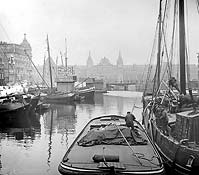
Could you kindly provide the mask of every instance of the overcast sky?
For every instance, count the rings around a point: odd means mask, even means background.
[[[48,34],[50,43],[51,53],[54,61],[58,55],[60,58],[60,51],[64,52],[65,46],[65,38],[67,39],[68,55],[68,64],[73,65],[78,64],[85,65],[88,57],[89,50],[91,51],[91,55],[95,64],[99,63],[100,59],[104,57],[109,58],[112,64],[115,64],[120,50],[123,58],[124,64],[145,64],[148,60],[151,52],[158,12],[159,4],[159,0],[1,0],[0,13],[0,40],[15,43],[21,43],[23,39],[23,34],[27,33],[27,39],[32,47],[33,60],[37,64],[42,64],[44,55],[46,54],[46,35]],[[199,51],[199,44],[194,43],[195,47],[198,44],[198,47],[194,49],[194,54]]]

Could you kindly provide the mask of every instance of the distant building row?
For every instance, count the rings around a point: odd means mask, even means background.
[[[32,49],[29,43],[26,38],[26,34],[24,34],[24,38],[21,44],[17,44],[2,42],[0,42],[0,85],[5,85],[9,83],[14,83],[20,81],[26,80],[30,80],[32,77],[32,65],[30,61],[31,58],[32,60]]]

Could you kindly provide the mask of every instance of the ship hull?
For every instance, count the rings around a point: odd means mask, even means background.
[[[75,94],[54,94],[52,95],[47,95],[44,100],[45,103],[56,103],[65,104],[69,104],[74,102]]]
[[[93,119],[88,123],[77,137],[68,150],[58,168],[61,174],[93,174],[103,175],[108,174],[163,174],[165,173],[163,165],[158,153],[153,144],[149,138],[140,124],[135,120],[135,125],[138,129],[137,131],[141,134],[139,138],[144,138],[145,142],[147,139],[147,144],[142,143],[138,144],[136,136],[135,137],[137,144],[129,146],[122,144],[118,139],[119,143],[115,140],[110,139],[110,138],[114,132],[117,136],[113,138],[119,139],[117,132],[119,132],[117,128],[118,127],[125,129],[122,132],[126,129],[128,130],[128,128],[125,124],[125,118],[121,116],[113,115],[109,115],[98,117]],[[87,144],[85,140],[89,139],[92,134],[95,137],[98,132],[106,131],[102,134],[105,136],[108,135],[108,140],[99,144],[100,139],[96,142],[91,141]],[[140,159],[139,157],[133,156],[132,149],[136,152],[135,154],[144,156],[145,159]],[[99,129],[103,127],[107,128],[104,131]],[[113,128],[110,130],[108,129],[112,124]],[[90,131],[91,135],[86,135],[88,134]],[[97,128],[97,133],[94,132]],[[123,138],[120,139],[124,140]]]
[[[86,88],[84,89],[78,89],[76,94],[80,97],[81,97],[86,100],[94,100],[95,90],[94,88]]]
[[[166,166],[169,171],[169,173],[176,174],[181,174],[183,175],[188,174],[192,174],[197,171],[199,171],[199,149],[195,147],[194,143],[189,141],[185,139],[178,140],[173,138],[171,135],[167,135],[163,134],[163,130],[158,127],[158,123],[156,121],[154,113],[150,111],[150,110],[146,108],[143,113],[143,123],[146,130],[148,134],[155,144]],[[173,122],[172,121],[170,125],[169,123],[169,128],[171,131],[173,126]]]

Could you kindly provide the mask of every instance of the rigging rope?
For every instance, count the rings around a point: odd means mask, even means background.
[[[29,60],[32,64],[36,70],[43,81],[44,83],[45,81],[45,83],[49,89],[49,87],[47,83],[44,79],[40,73],[32,60],[26,51],[25,49],[24,52],[25,53]]]
[[[142,165],[141,161],[139,159],[136,154],[135,154],[133,149],[124,135],[118,126],[114,123],[114,124],[117,128],[124,139],[128,146],[131,150],[133,154],[136,158],[140,165]]]
[[[173,72],[172,69],[172,61],[174,57],[174,46],[176,42],[174,42],[176,37],[175,33],[176,27],[177,22],[176,24],[177,16],[177,0],[175,0],[174,3],[173,19],[173,23],[172,27],[173,25],[172,32],[172,37],[170,49],[170,53],[169,55],[170,61],[169,65],[170,63],[170,68],[171,72],[170,73],[170,78],[172,73]]]
[[[3,30],[3,31],[5,34],[9,42],[11,42],[11,41],[8,34],[2,24],[0,22],[0,25]]]
[[[186,46],[185,51],[186,62],[187,70],[187,74],[188,88],[190,88],[190,82],[189,84],[190,78],[190,74],[189,59],[190,57],[189,52],[190,54],[189,49],[189,34],[188,21],[188,15],[187,0],[186,2],[186,14],[185,12],[186,16],[187,21],[186,19],[185,22],[186,20],[186,26],[187,26],[185,30],[186,30],[185,37],[185,42],[186,40],[185,44],[186,42],[185,48]]]
[[[154,37],[152,51],[150,57],[149,68],[148,66],[146,81],[144,89],[144,95],[146,93],[147,87],[149,82],[152,69],[152,64],[151,66],[152,60],[153,56],[154,57],[156,42],[157,44],[157,35],[158,31],[157,33],[158,29],[158,21],[156,24],[155,36]]]
[[[197,11],[199,14],[199,0],[196,0]]]
[[[153,155],[151,158],[151,159],[146,158],[143,156],[146,156],[142,153],[135,153],[133,149],[124,135],[120,129],[116,124],[115,122],[114,124],[117,128],[124,139],[128,146],[131,150],[133,154],[136,158],[138,162],[139,162],[141,166],[144,166],[140,160],[138,159],[142,159],[148,161],[153,164],[157,166],[160,165],[152,162],[153,158],[157,158],[158,160],[158,157]],[[155,153],[154,149],[153,152]],[[161,160],[160,163],[161,165]]]

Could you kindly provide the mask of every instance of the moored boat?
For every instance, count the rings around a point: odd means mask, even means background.
[[[134,129],[127,128],[125,121],[125,117],[116,115],[109,115],[105,116],[101,116],[93,119],[87,124],[74,141],[67,151],[60,164],[58,168],[61,174],[128,174],[165,174],[164,169],[162,161],[156,149],[142,127],[138,121],[134,121]]]
[[[48,93],[44,98],[44,102],[47,103],[62,103],[66,104],[74,102],[75,97],[75,93],[74,93],[71,91],[63,91],[62,83],[64,83],[62,82],[58,82],[61,83],[61,87],[62,91],[56,91],[54,87],[53,89],[52,71],[51,62],[50,50],[49,45],[48,34],[47,36],[47,42],[48,58],[49,64],[50,80],[50,92],[48,92]],[[64,82],[65,83],[65,80]]]
[[[44,102],[47,103],[59,103],[68,104],[74,102],[75,94],[73,93],[53,93],[48,95],[44,98]]]
[[[185,22],[188,16],[187,13],[189,8],[188,3],[183,0],[175,1],[169,5],[166,1],[160,0],[158,24],[159,31],[158,31],[158,46],[155,75],[151,77],[147,74],[148,80],[153,79],[153,91],[150,95],[144,92],[143,97],[143,123],[148,134],[154,142],[164,161],[172,171],[169,173],[176,174],[195,174],[199,169],[199,141],[198,137],[199,125],[199,116],[198,107],[199,105],[198,94],[193,94],[192,91],[193,90],[190,84],[190,69],[189,64],[188,41],[186,37],[188,34],[188,23]],[[169,40],[171,43],[171,55],[163,54],[165,48],[169,45],[166,41],[164,33],[168,32],[169,25],[167,23],[168,21],[163,14],[167,14],[170,6],[174,5],[173,10],[174,8],[173,20],[171,40]],[[171,62],[176,56],[180,62],[179,72],[175,70],[172,70]],[[165,58],[168,63],[166,66],[162,64]],[[176,36],[179,41],[178,45],[172,43],[176,42]],[[198,8],[199,3],[197,0],[196,4]],[[152,72],[150,66],[148,72]],[[165,7],[161,8],[164,3]],[[178,81],[180,85],[178,88]],[[179,25],[176,26],[178,21]],[[180,30],[176,30],[177,27]],[[177,45],[179,47],[173,47]],[[178,74],[180,75],[178,80]],[[153,50],[153,54],[155,55]]]
[[[76,96],[77,96],[84,99],[85,100],[93,100],[94,99],[95,89],[94,87],[83,87],[81,88],[77,88],[75,91]]]
[[[16,97],[8,97],[5,99],[1,99],[0,108],[0,125],[4,125],[12,120],[13,120],[17,119],[22,118],[28,114],[30,109],[30,103],[26,103],[24,99],[18,100],[14,98]]]

